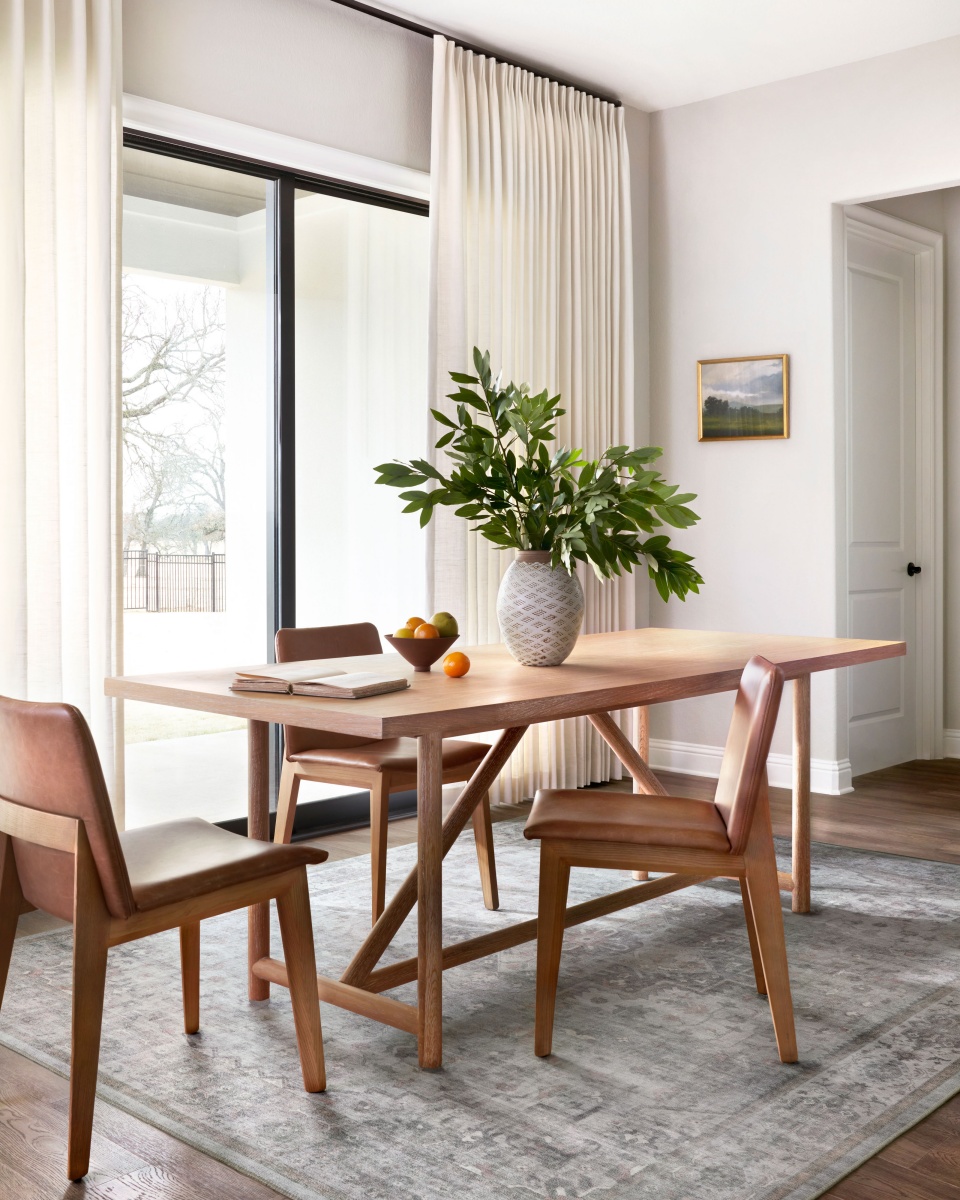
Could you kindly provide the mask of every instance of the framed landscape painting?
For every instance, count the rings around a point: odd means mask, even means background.
[[[699,441],[720,441],[740,439],[781,439],[789,436],[788,356],[784,354],[698,361]]]

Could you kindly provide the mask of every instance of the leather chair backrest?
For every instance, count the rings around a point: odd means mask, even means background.
[[[76,707],[62,703],[38,703],[0,697],[0,796],[18,805],[83,821],[108,910],[117,919],[133,915],[135,905],[98,754],[85,719]],[[36,907],[67,920],[74,919],[74,855],[13,838],[13,849],[20,885],[27,900]]]
[[[378,631],[371,622],[321,627],[282,628],[275,634],[276,659],[278,663],[327,658],[340,658],[383,653]],[[341,748],[370,743],[371,739],[351,735],[330,733],[284,725],[285,754],[290,755],[313,749]]]
[[[761,786],[766,779],[766,763],[778,714],[783,685],[783,674],[780,668],[758,655],[750,659],[743,671],[735,702],[733,715],[721,767],[715,802],[727,827],[727,832],[734,855],[742,853],[747,843]]]

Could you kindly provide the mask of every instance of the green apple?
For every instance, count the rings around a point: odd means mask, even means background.
[[[433,615],[430,623],[434,625],[437,629],[440,637],[450,637],[457,636],[459,632],[457,621],[449,612],[438,612]]]

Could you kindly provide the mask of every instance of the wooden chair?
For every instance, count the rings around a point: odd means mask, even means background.
[[[278,797],[275,842],[288,843],[291,839],[301,779],[355,787],[370,791],[372,918],[374,924],[384,909],[389,799],[391,793],[417,787],[417,744],[414,738],[396,738],[374,741],[355,736],[284,726],[285,753]],[[336,626],[280,629],[276,636],[276,660],[281,663],[317,659],[382,654],[382,647],[377,629],[371,622]],[[486,794],[473,813],[473,826],[485,905],[493,911],[499,905],[489,799]],[[443,744],[443,784],[468,781],[490,747],[473,741],[446,739]]]
[[[779,708],[783,679],[780,669],[757,655],[748,663],[742,675],[714,802],[655,795],[547,790],[538,792],[524,831],[526,838],[541,840],[537,962],[535,1054],[550,1055],[570,866],[662,871],[700,877],[735,877],[739,879],[758,993],[768,996],[780,1058],[790,1064],[798,1058],[766,779],[766,761]]]
[[[69,1086],[68,1179],[77,1180],[88,1172],[97,1076],[108,948],[179,926],[185,1031],[198,1032],[200,920],[275,898],[277,902],[304,1085],[308,1093],[325,1090],[325,1077],[312,926],[305,866],[326,860],[327,852],[307,847],[283,847],[238,836],[198,819],[180,820],[117,834],[96,750],[83,716],[70,705],[32,703],[0,697],[0,1005],[3,998],[19,914],[38,908],[71,922],[74,926],[71,1065]]]

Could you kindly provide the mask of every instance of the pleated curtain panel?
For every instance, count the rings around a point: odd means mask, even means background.
[[[89,719],[108,777],[114,762],[115,735],[112,705],[103,695],[103,679],[118,667],[116,515],[119,440],[115,330],[121,80],[119,0],[0,0],[0,389],[0,693],[37,700],[64,699],[77,705]],[[116,781],[108,778],[115,800],[119,800]]]
[[[432,407],[451,413],[449,370],[472,372],[472,347],[490,351],[492,369],[502,367],[504,379],[561,394],[567,411],[559,430],[560,440],[596,457],[610,445],[634,444],[633,302],[629,166],[622,108],[463,48],[437,35],[434,60],[431,183],[431,302],[430,391]],[[467,523],[440,506],[428,528],[430,603],[459,616],[465,644],[500,641],[494,606],[500,579],[513,557],[470,531]],[[585,718],[532,727],[491,794],[500,803],[520,802],[541,787],[574,787],[621,777],[621,766]],[[630,576],[600,584],[590,569],[580,572],[586,603],[583,632],[602,632],[634,627],[636,580]],[[621,714],[624,732],[632,733],[631,714]]]

